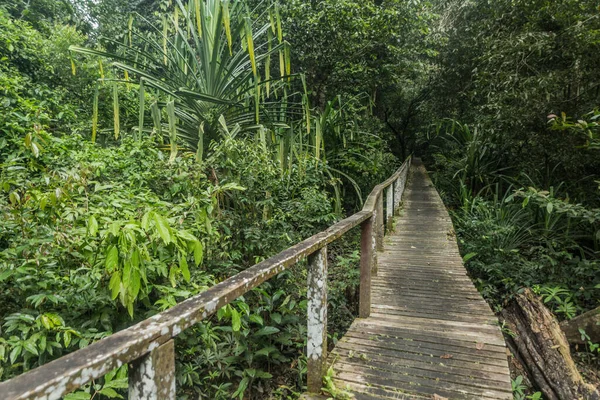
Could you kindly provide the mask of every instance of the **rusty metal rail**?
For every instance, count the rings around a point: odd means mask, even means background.
[[[129,400],[156,399],[175,399],[175,355],[173,338],[186,329],[208,317],[220,308],[303,259],[308,257],[308,337],[307,344],[308,392],[319,392],[327,356],[327,245],[339,238],[354,227],[361,225],[360,291],[359,318],[367,318],[370,314],[371,296],[371,274],[376,274],[377,268],[376,250],[382,248],[384,234],[401,199],[411,161],[410,156],[391,177],[374,188],[367,199],[361,211],[333,225],[326,230],[315,235],[175,306],[122,331],[118,332],[83,349],[76,351],[0,384],[0,397],[4,400],[20,400],[31,399],[55,400],[125,364],[129,364]]]

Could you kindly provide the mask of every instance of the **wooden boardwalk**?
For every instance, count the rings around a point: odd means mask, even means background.
[[[385,239],[383,252],[378,252],[378,275],[373,277],[371,315],[365,319],[356,319],[344,337],[339,341],[329,357],[329,364],[333,363],[336,389],[349,391],[358,399],[388,398],[397,399],[512,399],[511,386],[505,344],[495,316],[467,276],[458,250],[451,220],[440,198],[421,163],[415,159],[407,189],[403,198],[403,211],[396,221],[395,233],[390,233]]]

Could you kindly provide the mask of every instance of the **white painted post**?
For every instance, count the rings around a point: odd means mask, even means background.
[[[386,192],[387,197],[386,198],[386,228],[389,232],[392,226],[392,220],[394,209],[394,195],[393,184],[391,184],[391,185],[387,187]]]
[[[159,346],[146,355],[129,364],[129,400],[175,400],[176,396],[175,375],[175,363],[174,340],[171,340]]]
[[[308,307],[307,332],[308,336],[307,345],[307,388],[309,393],[319,393],[322,386],[322,380],[325,364],[327,357],[327,247],[323,247],[308,257],[308,290],[307,294],[308,302]]]
[[[396,214],[396,211],[400,203],[403,188],[402,187],[402,173],[395,182],[394,204],[394,212],[392,213]]]

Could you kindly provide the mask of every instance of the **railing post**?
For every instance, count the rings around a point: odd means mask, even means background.
[[[387,197],[386,200],[386,228],[388,231],[391,230],[393,217],[394,213],[394,187],[393,183],[387,187],[386,192]]]
[[[400,203],[403,189],[403,184],[402,175],[404,174],[400,174],[400,175],[395,182],[394,206],[394,212],[393,210],[394,215],[396,214],[396,210],[398,207]]]
[[[385,228],[384,224],[383,203],[383,193],[380,193],[377,200],[376,211],[377,220],[376,225],[377,223],[377,229],[376,233],[377,237],[377,251],[383,251],[383,247],[384,245],[383,241],[384,237],[384,228]],[[374,265],[375,271],[377,270],[376,264]]]
[[[307,345],[307,388],[309,393],[319,393],[321,390],[325,364],[327,357],[327,247],[323,247],[308,257],[308,292],[307,290],[308,304],[307,333],[308,334]]]
[[[175,375],[175,363],[174,340],[171,340],[159,346],[146,355],[130,363],[129,368],[129,400],[173,400],[176,398]]]
[[[371,217],[364,221],[361,225],[360,275],[359,298],[359,318],[366,318],[370,316],[371,298],[371,277],[373,258],[373,254],[376,253],[375,248],[376,240],[373,227],[376,216],[374,213]]]

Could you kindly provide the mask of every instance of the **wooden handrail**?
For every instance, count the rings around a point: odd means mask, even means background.
[[[388,218],[399,204],[405,184],[410,161],[410,156],[391,177],[374,188],[366,200],[363,209],[359,212],[338,222],[327,229],[233,276],[197,295],[188,299],[165,311],[90,345],[0,384],[0,395],[3,400],[43,399],[50,400],[57,399],[129,362],[129,399],[175,399],[174,356],[173,338],[184,330],[206,318],[222,307],[307,257],[309,262],[308,285],[308,388],[310,392],[319,392],[327,350],[327,245],[339,238],[351,229],[361,225],[361,265],[359,317],[364,318],[370,314],[370,289],[371,273],[376,271],[376,251],[384,234],[383,213],[383,191],[387,190],[386,206]]]

